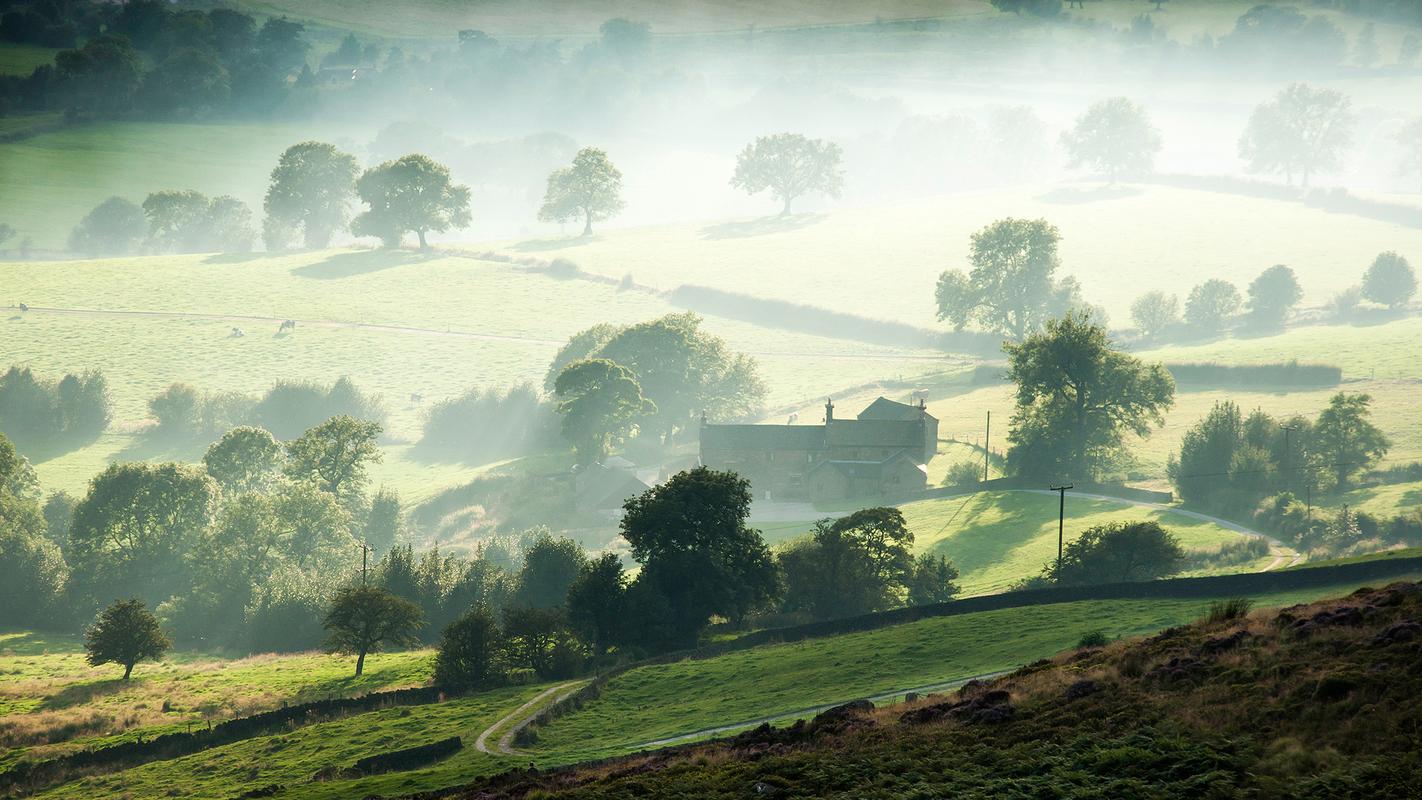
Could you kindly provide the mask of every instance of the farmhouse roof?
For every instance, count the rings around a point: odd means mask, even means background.
[[[625,500],[648,489],[649,485],[630,471],[623,469],[611,468],[603,464],[594,464],[580,473],[577,487],[578,503],[580,507],[597,510],[619,508]]]
[[[825,427],[820,425],[705,424],[704,424],[701,429],[701,441],[703,449],[720,450],[819,450],[825,447]]]
[[[922,448],[924,440],[924,432],[918,421],[890,419],[860,419],[856,420],[832,420],[827,426],[824,439],[829,446]]]
[[[907,404],[895,401],[880,396],[858,414],[858,420],[895,420],[914,421],[921,418],[936,419],[921,406]]]
[[[877,480],[881,478],[884,468],[901,459],[907,459],[918,469],[926,471],[926,468],[916,462],[907,450],[899,450],[882,460],[875,461],[869,460],[832,460],[820,462],[811,469],[808,474],[813,474],[822,469],[829,469],[839,472],[849,478],[858,479]]]

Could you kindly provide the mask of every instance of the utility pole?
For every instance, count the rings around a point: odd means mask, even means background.
[[[984,452],[984,462],[983,481],[986,482],[989,478],[990,431],[991,429],[991,413],[990,409],[987,413],[986,429],[983,446]]]
[[[1059,493],[1059,544],[1057,560],[1057,569],[1059,573],[1063,555],[1064,543],[1064,501],[1065,491],[1069,490],[1073,488],[1072,484],[1056,486],[1049,487],[1051,491],[1055,491]]]
[[[367,559],[369,554],[373,552],[373,548],[363,542],[360,545],[362,553],[362,565],[361,569],[362,583],[362,588],[367,585],[368,564]]]
[[[1285,484],[1285,489],[1290,490],[1292,486],[1290,435],[1293,431],[1298,429],[1296,425],[1282,426],[1285,438],[1284,468]]]

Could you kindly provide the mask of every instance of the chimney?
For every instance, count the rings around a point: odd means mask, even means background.
[[[825,406],[825,422],[827,424],[833,421],[833,412],[834,406],[831,398],[827,398]]]

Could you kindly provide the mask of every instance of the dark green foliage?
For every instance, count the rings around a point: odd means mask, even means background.
[[[434,673],[434,684],[449,690],[461,692],[487,688],[498,685],[504,681],[503,658],[503,636],[493,615],[486,607],[479,605],[452,623],[443,630],[435,662]]]
[[[55,72],[60,81],[67,110],[72,118],[87,115],[114,115],[128,110],[141,79],[142,60],[127,37],[120,35],[106,34],[89,39],[82,48],[63,51],[55,56]]]
[[[362,675],[366,655],[388,647],[410,646],[418,642],[417,631],[424,623],[423,615],[419,607],[377,586],[346,587],[338,591],[322,621],[322,626],[328,631],[327,652],[357,655],[355,676]]]
[[[587,553],[579,543],[566,537],[554,537],[546,529],[538,531],[524,547],[524,564],[517,577],[517,586],[512,602],[520,606],[544,609],[562,607],[567,599],[569,588],[588,565]]]
[[[0,627],[53,627],[58,620],[57,616],[68,573],[60,548],[47,537],[45,519],[38,505],[31,499],[14,495],[6,489],[0,487]],[[9,445],[0,435],[0,451]]]
[[[1053,562],[1043,569],[1043,576],[1055,585],[1068,586],[1146,581],[1171,576],[1181,569],[1186,554],[1176,538],[1154,521],[1126,523],[1113,523],[1088,529],[1077,538],[1067,543],[1060,562]]]
[[[542,679],[566,678],[580,671],[581,661],[567,627],[566,613],[560,608],[536,608],[511,606],[503,610],[503,634],[509,659],[513,665],[531,670]]]
[[[1352,394],[1341,392],[1331,398],[1328,406],[1322,411],[1313,427],[1311,450],[1321,460],[1323,469],[1330,473],[1336,488],[1347,489],[1354,475],[1366,469],[1386,455],[1392,444],[1387,436],[1369,421],[1371,396],[1363,393]]]
[[[1125,435],[1148,436],[1153,425],[1162,425],[1164,411],[1174,404],[1175,384],[1162,365],[1150,365],[1111,347],[1105,329],[1084,315],[1070,313],[1062,319],[1047,322],[1045,330],[1017,344],[1004,345],[1009,361],[1008,379],[1016,384],[1016,406],[1008,439],[1007,467],[1013,474],[1049,480],[1094,480],[1117,468],[1125,458]]]
[[[985,479],[983,464],[976,460],[961,460],[948,468],[942,485],[952,487],[965,487],[974,486]]]
[[[146,608],[141,600],[133,599],[125,601],[117,601],[105,608],[93,625],[85,632],[86,661],[95,667],[107,663],[114,663],[124,666],[123,680],[128,680],[135,664],[144,660],[158,660],[171,647],[170,643],[159,627],[158,621]]]
[[[541,400],[533,385],[523,384],[503,392],[490,388],[484,389],[472,388],[461,396],[439,402],[430,408],[424,424],[419,447],[423,452],[477,464],[528,454],[542,448],[551,442],[556,434],[555,421],[552,408]]]
[[[919,575],[911,551],[914,536],[907,528],[901,513],[896,508],[882,507],[861,510],[843,518],[817,521],[812,538],[782,552],[778,559],[786,584],[784,607],[789,612],[804,612],[817,619],[854,616],[901,606]],[[924,564],[928,571],[920,593],[934,594],[932,575],[936,564]]]
[[[930,553],[923,553],[915,559],[913,571],[907,582],[907,605],[916,606],[948,602],[958,594],[959,587],[955,582],[959,576],[959,572],[955,565],[944,556],[935,556]]]
[[[416,232],[421,250],[428,248],[426,233],[465,228],[471,221],[469,187],[452,183],[448,167],[417,153],[367,169],[355,183],[356,192],[369,209],[353,220],[352,231],[357,235],[379,237],[388,246],[398,246],[406,231]]]
[[[382,428],[378,423],[360,420],[346,415],[331,417],[287,445],[286,475],[296,481],[309,481],[318,488],[335,496],[349,508],[355,508],[363,499],[367,476],[367,465],[381,460],[382,454],[376,443]]]
[[[1210,604],[1205,617],[1206,623],[1215,623],[1231,621],[1247,617],[1253,606],[1253,601],[1248,598],[1232,598],[1227,600],[1215,601]]]
[[[383,423],[385,416],[379,398],[362,393],[348,377],[342,377],[329,386],[309,382],[277,381],[251,410],[251,422],[264,428],[281,440],[292,440],[334,416],[345,415],[359,419]]]
[[[237,427],[230,430],[208,448],[203,457],[204,467],[227,495],[264,490],[270,487],[280,474],[285,456],[282,446],[269,432],[257,427]]]
[[[656,412],[657,406],[644,396],[641,388],[631,370],[604,358],[579,360],[569,365],[558,377],[554,391],[559,400],[557,410],[563,417],[562,429],[564,437],[573,445],[580,465],[588,466],[600,462],[613,446],[635,431],[639,420]]]
[[[515,583],[506,570],[507,560],[493,561],[483,553],[471,560],[442,552],[436,547],[417,556],[411,545],[397,545],[383,555],[376,571],[379,584],[393,593],[418,605],[422,610],[429,625],[422,630],[427,642],[430,635],[441,630],[472,608],[483,605],[496,615],[508,602]]]
[[[1046,221],[1009,218],[997,221],[973,234],[971,238],[969,260],[972,270],[966,274],[959,270],[944,271],[937,280],[936,299],[939,319],[949,321],[959,332],[971,321],[988,331],[1019,341],[1038,330],[1049,319],[1080,305],[1079,286],[1073,278],[1055,279],[1054,275],[1060,264],[1057,248],[1060,237],[1058,229]]]
[[[585,564],[568,590],[566,602],[570,627],[590,648],[595,656],[603,655],[615,642],[625,640],[627,628],[630,622],[628,618],[627,581],[621,561],[615,553],[605,553]]]
[[[56,382],[37,376],[27,367],[12,366],[0,379],[0,430],[23,447],[63,448],[81,443],[104,431],[111,419],[111,402],[106,380],[101,372],[91,371],[79,375],[68,374]]]
[[[751,501],[749,483],[735,474],[700,467],[679,473],[666,482],[626,501],[620,526],[635,559],[644,566],[636,582],[647,587],[631,594],[652,615],[648,623],[674,636],[677,643],[692,643],[714,614],[736,621],[772,602],[781,593],[775,564],[759,532],[745,526]]]
[[[110,197],[91,210],[72,230],[67,243],[71,250],[89,256],[112,256],[129,254],[135,251],[147,235],[148,223],[141,207],[121,197]]]
[[[1103,632],[1098,630],[1088,632],[1082,635],[1077,645],[1077,649],[1092,648],[1098,648],[1106,646],[1110,640]]]
[[[136,100],[141,106],[159,116],[191,116],[226,105],[231,93],[230,76],[217,55],[212,50],[186,47],[172,52],[145,75]]]

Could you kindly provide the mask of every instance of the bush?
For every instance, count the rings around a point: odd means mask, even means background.
[[[1077,649],[1094,648],[1098,648],[1106,646],[1110,641],[1103,631],[1096,630],[1083,634],[1077,644]]]
[[[500,685],[507,679],[501,653],[504,646],[503,638],[492,613],[481,604],[444,629],[435,662],[434,675],[435,684],[450,691],[463,692]]]
[[[1253,600],[1246,598],[1233,598],[1211,602],[1205,617],[1205,623],[1216,623],[1242,619],[1248,615],[1253,606]]]
[[[169,439],[215,438],[225,432],[245,424],[252,415],[254,401],[249,397],[236,393],[204,393],[189,385],[175,383],[151,399],[148,404],[150,413],[157,423],[149,432],[153,435]]]
[[[983,478],[982,465],[974,460],[962,460],[950,466],[943,481],[943,486],[973,486],[979,483]]]
[[[37,376],[27,367],[12,366],[0,379],[0,430],[21,445],[49,445],[80,440],[96,435],[106,428],[111,419],[111,403],[106,380],[100,372],[94,371],[66,375],[57,382]]]
[[[347,415],[362,420],[384,423],[386,416],[378,397],[364,395],[349,378],[342,377],[329,387],[309,382],[279,381],[257,402],[251,413],[253,423],[268,430],[279,439],[288,440],[296,438],[334,416]]]
[[[550,406],[542,402],[536,389],[530,384],[521,384],[501,394],[495,389],[472,389],[458,397],[442,401],[431,408],[427,416],[419,446],[427,452],[472,463],[482,463],[527,454],[557,441],[557,421]]]

